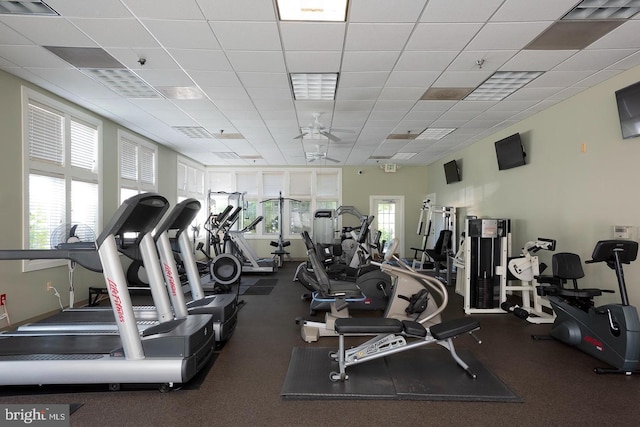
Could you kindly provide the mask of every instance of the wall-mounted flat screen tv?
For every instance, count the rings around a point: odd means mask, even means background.
[[[495,143],[495,148],[499,170],[505,170],[525,165],[525,158],[526,154],[522,145],[520,134],[517,133],[496,142]]]
[[[619,117],[622,135],[623,139],[626,139],[640,136],[640,81],[634,84],[619,90],[615,92]]]
[[[456,160],[452,160],[444,164],[444,168],[446,183],[449,184],[461,181],[460,172]]]

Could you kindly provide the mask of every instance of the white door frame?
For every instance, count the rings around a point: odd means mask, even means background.
[[[396,236],[399,240],[400,244],[398,250],[399,255],[401,258],[405,256],[405,246],[404,207],[405,195],[370,195],[369,209],[370,215],[376,215],[377,211],[374,209],[376,202],[380,201],[391,200],[395,202],[397,207],[396,214]],[[373,225],[377,226],[377,218],[375,218]]]

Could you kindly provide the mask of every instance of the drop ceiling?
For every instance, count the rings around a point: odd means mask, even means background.
[[[601,19],[584,24],[560,20],[580,2],[576,0],[350,0],[345,22],[279,21],[275,0],[44,0],[57,16],[0,14],[0,68],[63,97],[205,165],[373,165],[380,163],[427,165],[630,68],[640,65],[640,18],[637,13],[629,19]],[[502,100],[464,100],[466,95],[499,71],[542,73]],[[339,73],[334,100],[295,100],[289,75],[297,73]],[[142,85],[148,96],[106,87],[106,79],[131,78]],[[88,70],[83,63],[96,53],[107,55],[95,60],[108,66],[101,71]],[[315,159],[311,164],[306,153],[320,151],[338,162]],[[316,121],[335,138],[311,131]],[[429,139],[431,134],[447,135],[440,139]],[[426,128],[435,132],[418,137]]]

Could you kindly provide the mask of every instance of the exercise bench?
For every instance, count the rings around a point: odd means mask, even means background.
[[[347,367],[383,357],[421,346],[435,343],[449,350],[452,357],[456,362],[473,380],[477,376],[457,354],[452,339],[462,334],[467,333],[473,336],[473,332],[480,328],[480,323],[476,318],[466,317],[433,325],[428,329],[418,322],[388,318],[340,318],[335,320],[335,330],[339,337],[339,347],[337,352],[330,352],[329,357],[339,363],[339,372],[330,372],[331,382],[344,381],[348,379],[346,372]],[[358,346],[345,350],[345,337],[350,335],[376,335],[374,338]],[[406,338],[411,338],[411,342],[407,342]],[[479,343],[481,341],[474,337]]]

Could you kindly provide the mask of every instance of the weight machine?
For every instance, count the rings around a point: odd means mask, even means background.
[[[538,238],[538,240],[527,242],[522,250],[522,256],[510,259],[508,263],[508,270],[514,279],[521,281],[521,285],[513,285],[509,284],[505,287],[507,292],[521,292],[522,305],[516,305],[506,301],[502,302],[500,306],[504,311],[511,313],[534,324],[553,323],[555,319],[551,306],[547,298],[543,298],[537,291],[538,285],[538,276],[548,267],[543,263],[539,262],[538,256],[531,255],[541,250],[555,251],[556,241],[551,239]]]
[[[278,200],[278,209],[279,213],[278,218],[278,222],[279,236],[277,241],[271,241],[270,246],[277,248],[271,253],[276,263],[277,267],[281,267],[284,256],[288,256],[291,254],[283,248],[290,246],[291,242],[289,241],[285,241],[283,235],[284,200],[287,200],[299,203],[302,201],[294,199],[282,197],[282,192],[279,192],[279,197],[262,200],[260,203],[266,203]]]
[[[425,199],[422,203],[418,225],[417,234],[422,237],[422,242],[420,248],[411,247],[414,252],[414,258],[412,262],[412,268],[418,270],[423,270],[430,262],[430,258],[427,252],[430,241],[430,237],[434,235],[439,235],[442,230],[451,230],[451,240],[448,250],[455,251],[457,246],[456,241],[456,207],[433,205],[430,199]],[[420,258],[417,257],[420,252]]]

